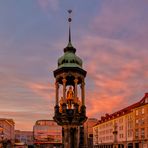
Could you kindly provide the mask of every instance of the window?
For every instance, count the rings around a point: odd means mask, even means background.
[[[141,128],[141,138],[144,138],[145,136],[145,129],[143,128]]]
[[[144,118],[142,118],[141,121],[141,125],[145,124],[144,123]]]
[[[137,120],[139,119],[136,119],[136,123],[137,125],[139,121]]]
[[[139,134],[139,130],[137,129],[135,129],[135,138],[138,138]]]
[[[113,140],[113,136],[110,136],[110,140]]]
[[[138,110],[136,110],[136,116],[138,116]]]
[[[123,134],[119,134],[120,139],[121,138],[124,138],[124,135]]]
[[[144,114],[144,108],[142,108],[142,114]]]
[[[123,126],[121,126],[120,125],[119,130],[123,130]]]
[[[130,137],[134,136],[133,135],[133,130],[131,128],[130,133]]]
[[[123,122],[123,118],[120,118],[119,121],[119,123],[122,123]]]

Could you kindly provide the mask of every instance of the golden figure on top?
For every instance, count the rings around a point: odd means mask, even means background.
[[[73,99],[74,93],[72,87],[70,86],[68,91],[67,92],[67,100],[72,99]]]
[[[67,97],[68,109],[71,109],[72,105],[73,98],[74,96],[74,92],[71,86],[70,86],[68,91],[67,92]]]

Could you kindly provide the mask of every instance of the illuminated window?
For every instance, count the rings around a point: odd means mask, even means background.
[[[144,114],[144,108],[142,108],[142,114]]]
[[[136,110],[136,116],[138,116],[138,110]]]

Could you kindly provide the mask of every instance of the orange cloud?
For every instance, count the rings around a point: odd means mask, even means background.
[[[85,61],[84,65],[84,69],[88,70],[86,88],[86,98],[87,112],[88,116],[98,117],[102,114],[106,113],[106,112],[110,113],[138,101],[138,97],[135,98],[136,94],[142,95],[147,91],[148,77],[146,73],[147,69],[147,50],[143,49],[139,53],[135,52],[135,47],[134,43],[133,46],[125,43],[124,41],[112,39],[105,38],[93,35],[94,34],[90,35],[83,38],[83,39],[79,40],[78,44],[80,44],[80,49],[84,47],[86,52],[82,51],[84,50],[79,50],[81,57],[89,60],[83,60]]]
[[[90,96],[88,95],[87,99],[91,99],[91,101],[89,100],[87,100],[87,115],[90,117],[98,117],[103,114],[107,113],[111,113],[112,112],[116,109],[119,109],[121,105],[122,102],[123,104],[124,97],[119,95],[120,96],[109,96],[109,94],[101,93],[97,92],[96,95],[95,92],[91,92],[95,95],[92,96],[90,94]]]

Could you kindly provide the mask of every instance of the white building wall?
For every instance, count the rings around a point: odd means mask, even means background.
[[[99,124],[94,127],[93,128],[94,139],[93,141],[94,145],[106,143],[107,144],[113,143],[115,139],[113,138],[115,138],[113,134],[114,129],[115,131],[115,126],[116,124],[117,136],[117,142],[120,143],[126,143],[126,141],[132,141],[133,139],[133,118],[132,113],[131,113],[121,116],[115,118]]]

